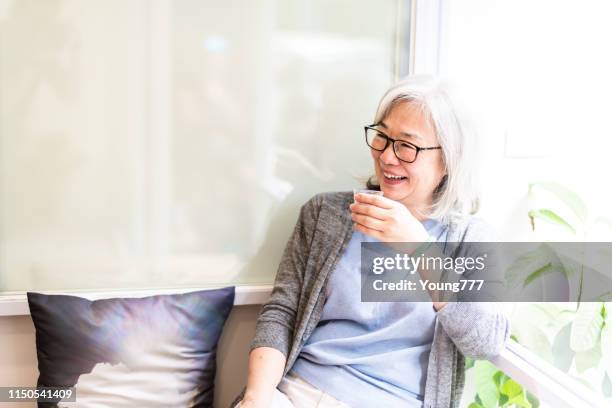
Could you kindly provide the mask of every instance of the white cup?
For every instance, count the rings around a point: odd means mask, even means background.
[[[367,189],[353,189],[353,194],[354,196],[359,193],[364,194],[370,194],[375,195],[384,196],[383,191]]]

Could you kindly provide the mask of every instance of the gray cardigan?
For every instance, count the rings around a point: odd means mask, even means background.
[[[270,299],[263,307],[257,322],[255,336],[251,343],[250,349],[263,346],[276,348],[284,354],[287,359],[283,375],[290,371],[303,346],[320,319],[325,301],[325,286],[329,273],[333,271],[352,235],[352,222],[348,205],[353,201],[353,192],[318,193],[301,207],[299,218],[285,249],[278,269]],[[454,408],[459,406],[464,383],[465,356],[480,359],[488,359],[500,353],[510,334],[509,319],[497,308],[496,303],[456,302],[446,304],[436,315],[434,334],[428,365],[424,398],[424,408]],[[462,223],[449,224],[448,242],[460,242],[483,241],[489,238],[487,225],[479,219],[473,217]],[[234,407],[244,396],[244,389],[230,406]]]

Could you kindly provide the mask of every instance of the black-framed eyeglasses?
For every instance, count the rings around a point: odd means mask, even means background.
[[[410,142],[402,140],[396,140],[391,138],[379,129],[375,128],[379,124],[373,124],[368,126],[364,126],[367,146],[376,151],[383,152],[388,146],[390,142],[393,144],[393,149],[394,153],[399,160],[410,163],[414,162],[417,158],[419,152],[425,150],[432,150],[441,149],[441,146],[431,147],[420,147]]]

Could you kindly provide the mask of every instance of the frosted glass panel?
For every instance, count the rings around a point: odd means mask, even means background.
[[[393,80],[398,16],[400,1],[361,1],[358,8],[352,1],[254,1],[86,0],[0,1],[0,291],[136,288],[272,282],[285,243],[296,221],[300,205],[316,192],[353,189],[373,171],[361,128],[372,120],[378,99]]]

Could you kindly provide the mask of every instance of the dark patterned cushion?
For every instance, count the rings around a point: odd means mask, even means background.
[[[235,287],[226,288],[171,295],[161,295],[142,298],[117,298],[92,301],[74,296],[28,293],[28,300],[35,327],[39,372],[38,386],[74,386],[76,390],[76,402],[59,402],[58,406],[92,407],[97,406],[120,407],[212,407],[216,364],[216,348],[225,322],[233,306]],[[38,406],[56,406],[42,403]]]

